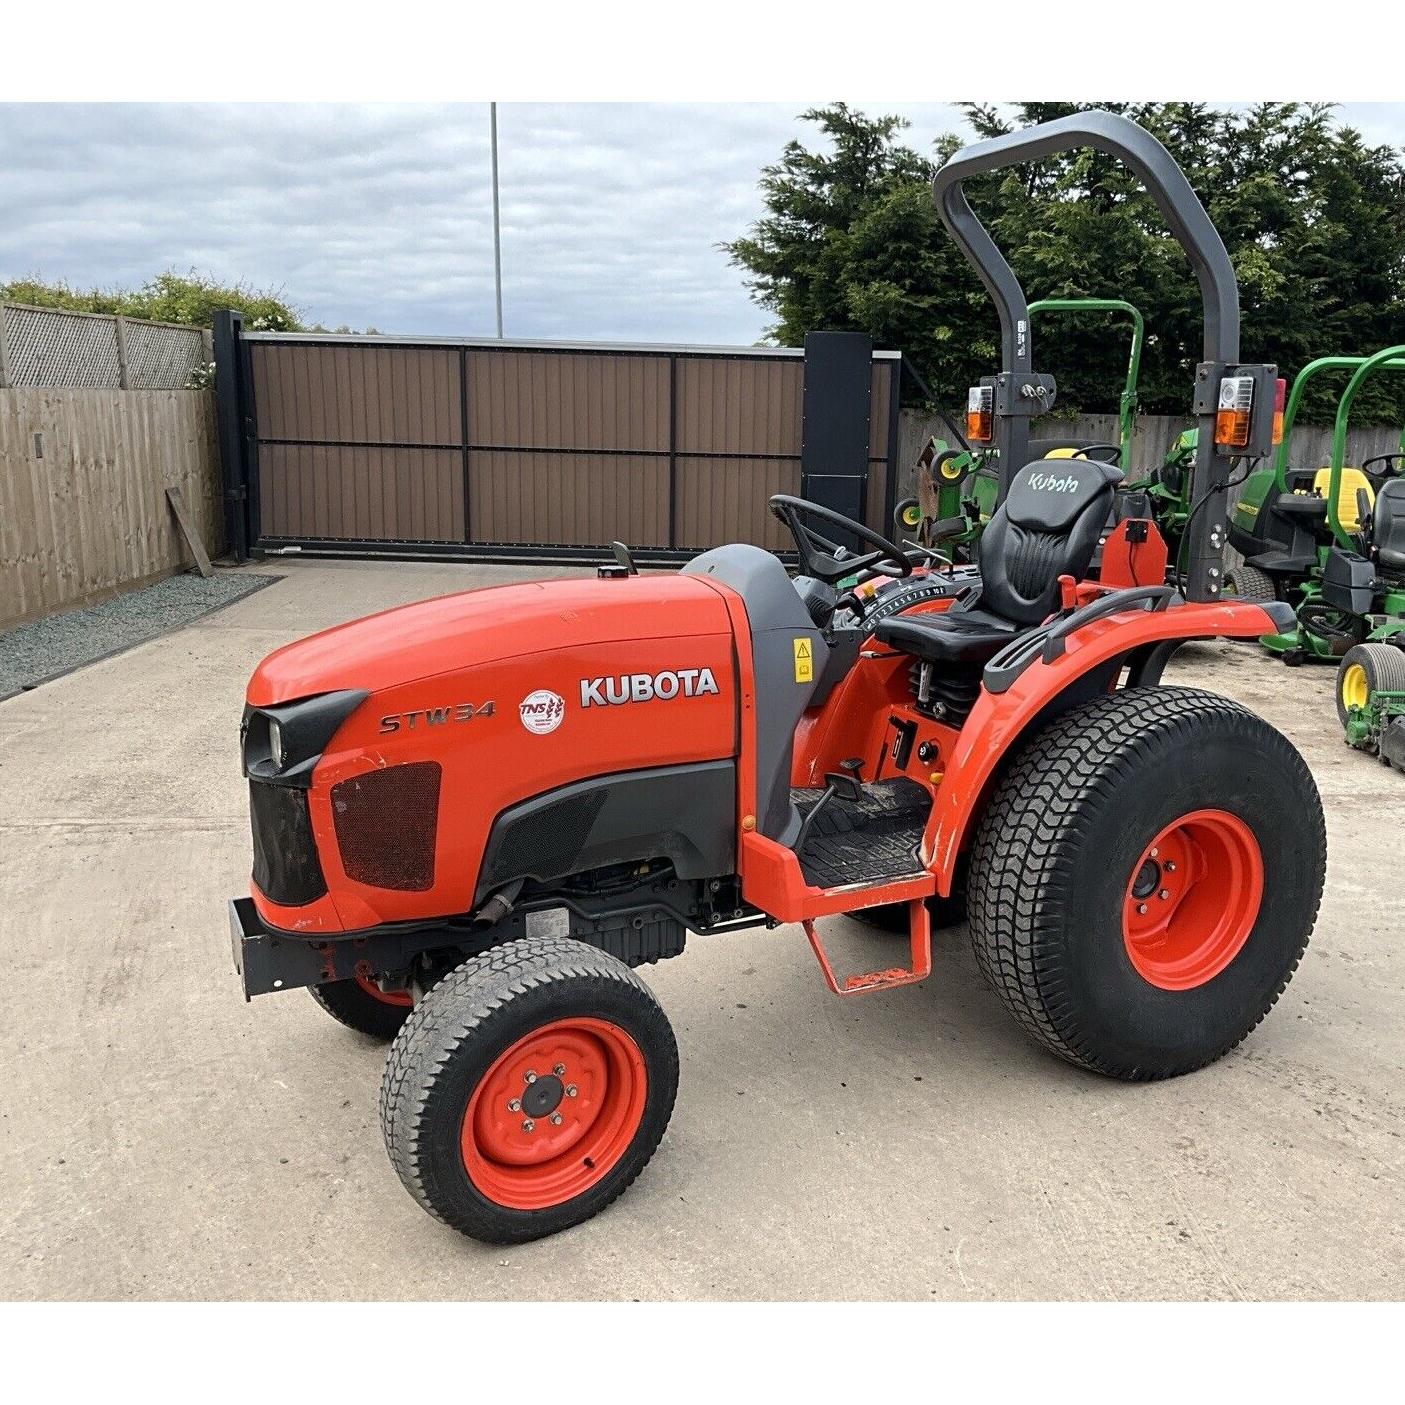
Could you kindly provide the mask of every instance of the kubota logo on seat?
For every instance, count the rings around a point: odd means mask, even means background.
[[[668,700],[678,696],[689,697],[720,693],[711,668],[686,668],[659,672],[655,674],[640,673],[580,680],[581,707],[613,705],[657,699]]]
[[[1035,490],[1065,493],[1077,492],[1080,483],[1074,476],[1070,475],[1059,477],[1045,473],[1036,473],[1029,478],[1029,486]]]

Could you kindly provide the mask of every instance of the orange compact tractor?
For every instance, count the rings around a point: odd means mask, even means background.
[[[844,997],[926,978],[932,924],[968,918],[978,960],[1000,998],[1035,1039],[1066,1060],[1117,1079],[1155,1080],[1195,1070],[1233,1049],[1272,1007],[1302,956],[1321,896],[1326,847],[1320,801],[1304,762],[1281,735],[1243,707],[1200,689],[1159,684],[1164,661],[1186,639],[1259,636],[1288,626],[1290,607],[1222,599],[1225,490],[1232,466],[1269,450],[1276,368],[1238,363],[1238,295],[1228,255],[1200,203],[1163,146],[1128,120],[1096,111],[973,145],[947,163],[933,183],[942,219],[989,289],[1002,320],[1003,368],[979,390],[1001,472],[1001,502],[982,538],[979,567],[952,568],[813,502],[773,498],[800,558],[794,579],[775,555],[746,544],[710,549],[676,574],[635,574],[626,551],[595,578],[508,585],[422,602],[331,629],[272,653],[251,678],[241,733],[255,841],[252,893],[231,903],[235,957],[247,996],[302,986],[346,1025],[393,1040],[380,1096],[383,1130],[395,1171],[425,1209],[459,1231],[489,1241],[531,1240],[595,1215],[632,1183],[659,1146],[675,1099],[678,1051],[665,1013],[632,968],[683,953],[686,937],[800,925],[833,992]],[[1029,420],[1052,405],[1053,381],[1032,371],[1027,307],[1020,286],[961,192],[968,176],[1088,144],[1119,157],[1143,179],[1190,258],[1205,298],[1204,356],[1192,392],[1200,429],[1184,575],[1165,584],[1165,549],[1150,518],[1122,513],[1091,583],[1087,570],[1117,496],[1117,470],[1086,457],[1028,461]],[[840,912],[900,921],[908,939],[905,965],[845,977],[835,972],[822,943],[824,919]]]

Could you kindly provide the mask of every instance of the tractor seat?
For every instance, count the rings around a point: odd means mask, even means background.
[[[1059,575],[1084,578],[1109,515],[1120,471],[1114,466],[1087,459],[1031,462],[1014,477],[1007,497],[986,526],[980,546],[981,596],[969,609],[958,603],[946,611],[896,616],[880,623],[874,634],[882,642],[929,661],[942,664],[983,664],[1019,633],[1042,623],[1060,604]]]
[[[1393,478],[1383,484],[1376,496],[1374,511],[1372,536],[1378,563],[1382,570],[1398,575],[1405,574],[1405,479]]]

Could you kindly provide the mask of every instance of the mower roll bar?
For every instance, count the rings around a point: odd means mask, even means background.
[[[1226,368],[1238,362],[1240,342],[1239,296],[1233,267],[1221,237],[1175,159],[1154,136],[1128,118],[1097,109],[974,143],[957,152],[933,177],[933,196],[941,219],[995,302],[1002,333],[1002,368],[994,383],[995,447],[999,457],[1001,501],[1029,455],[1029,420],[1053,407],[1053,379],[1033,372],[1028,305],[1015,273],[973,211],[962,187],[970,177],[1090,145],[1115,157],[1139,177],[1189,258],[1202,291],[1204,362],[1197,368],[1194,407],[1200,429],[1193,484],[1206,508],[1188,532],[1188,593],[1193,600],[1219,599],[1226,534],[1223,491],[1227,485],[1227,461],[1215,454],[1214,433],[1217,388]]]
[[[1344,548],[1353,549],[1355,544],[1341,523],[1339,508],[1340,483],[1345,459],[1346,438],[1351,409],[1361,384],[1378,369],[1397,369],[1405,364],[1405,344],[1398,344],[1384,349],[1361,361],[1342,392],[1334,424],[1328,494],[1328,522],[1335,538]]]

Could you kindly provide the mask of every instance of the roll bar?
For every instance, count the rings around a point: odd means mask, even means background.
[[[1204,309],[1204,360],[1233,363],[1239,359],[1240,316],[1237,283],[1227,249],[1202,204],[1172,156],[1156,138],[1130,119],[1105,111],[1093,110],[975,143],[957,152],[933,177],[934,198],[943,223],[976,270],[996,304],[1001,322],[1005,369],[1018,373],[1031,370],[1027,302],[1012,269],[972,210],[961,185],[975,175],[1029,162],[1052,154],[1092,146],[1118,158],[1141,179],[1191,263],[1200,285]]]
[[[1350,411],[1361,384],[1378,369],[1400,369],[1405,363],[1405,343],[1386,348],[1367,358],[1362,359],[1342,392],[1334,424],[1328,495],[1328,521],[1334,536],[1340,544],[1350,549],[1356,546],[1340,521],[1339,506],[1340,481],[1345,459],[1345,447]]]
[[[1253,372],[1260,386],[1276,377],[1276,367],[1239,367],[1240,323],[1238,287],[1228,252],[1204,207],[1170,153],[1154,136],[1127,118],[1097,109],[975,143],[958,151],[933,177],[933,195],[940,217],[995,302],[1003,336],[1001,373],[982,382],[992,387],[1001,500],[1028,459],[1030,420],[1054,407],[1054,379],[1033,371],[1028,303],[1013,270],[971,208],[962,186],[973,176],[1090,146],[1116,157],[1139,177],[1186,253],[1199,282],[1203,306],[1203,362],[1196,368],[1193,406],[1200,430],[1191,484],[1195,497],[1184,538],[1186,594],[1194,601],[1218,600],[1223,589],[1223,554],[1227,538],[1225,501],[1231,452],[1218,450],[1215,441],[1217,399],[1226,372]],[[1265,446],[1246,450],[1251,456],[1266,451],[1266,417],[1257,411],[1253,422]]]

